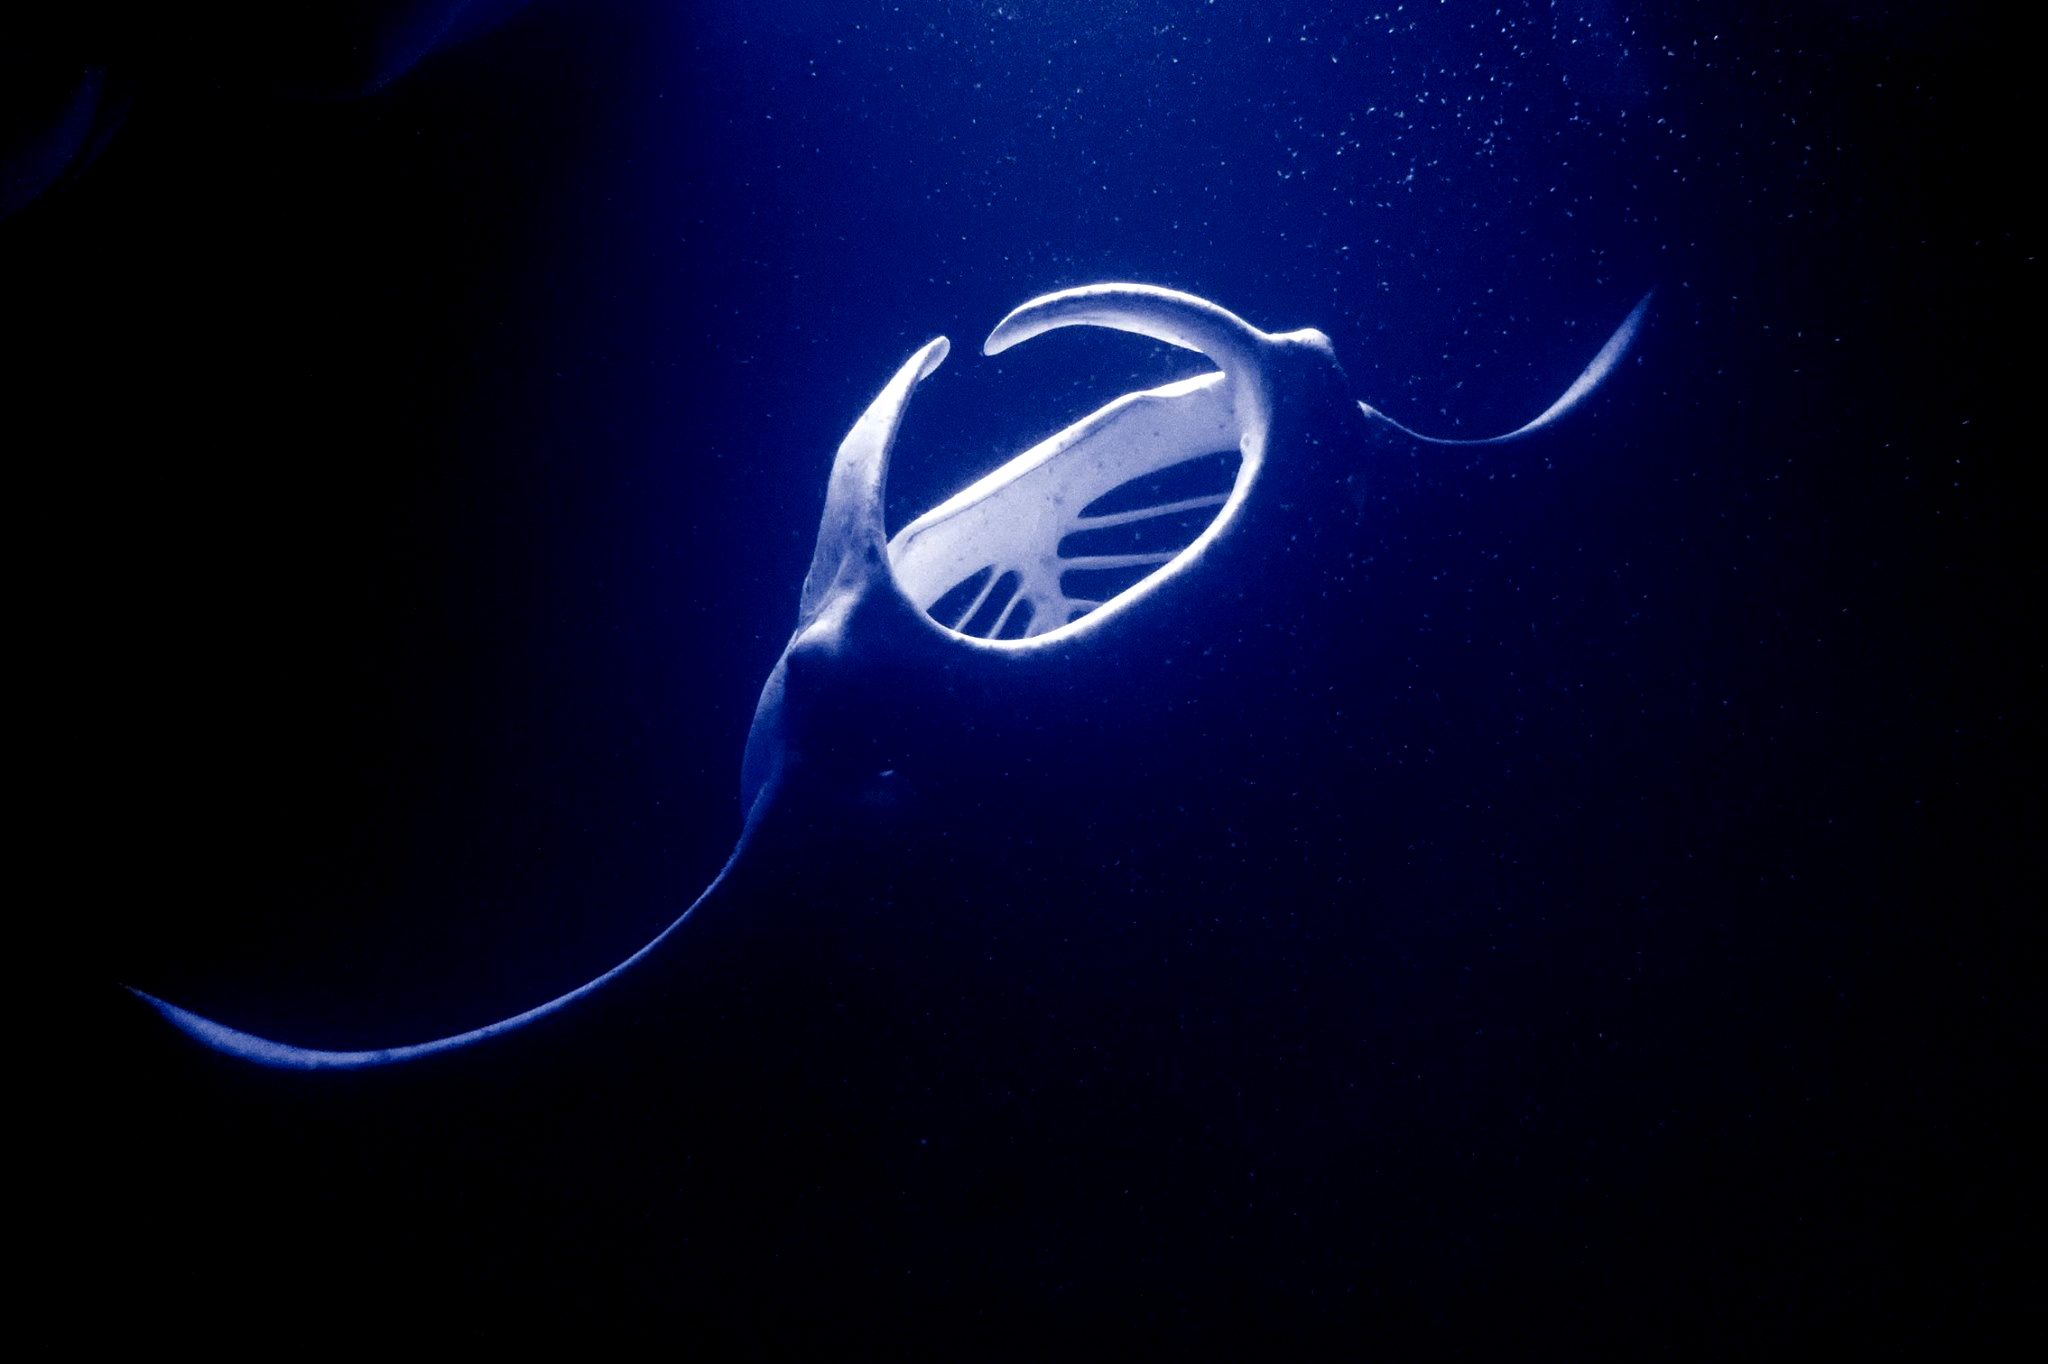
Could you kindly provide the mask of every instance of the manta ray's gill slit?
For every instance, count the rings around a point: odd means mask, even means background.
[[[960,632],[981,603],[995,577],[994,566],[986,565],[950,587],[931,604],[927,613],[933,620],[950,629]]]
[[[1078,518],[1075,529],[1060,540],[1057,553],[1062,560],[1074,561],[1100,555],[1145,554],[1163,550],[1171,554],[1186,547],[1205,530],[1227,498],[1224,492],[1130,511]]]
[[[1008,609],[1016,598],[1022,575],[1011,569],[999,575],[981,593],[972,610],[956,628],[960,633],[979,638],[999,638],[998,630],[1006,619]]]
[[[1193,543],[1212,523],[1227,500],[1242,461],[1235,449],[1218,451],[1179,462],[1122,483],[1085,506],[1058,546],[1060,591],[1079,606],[1073,619],[1137,586]]]
[[[991,638],[1010,640],[1024,638],[1031,634],[1031,625],[1036,613],[1032,601],[1020,595],[1013,602],[1010,609],[992,633]]]
[[[1228,497],[1237,477],[1242,456],[1234,446],[1182,460],[1122,482],[1088,503],[1079,514],[1078,521],[1100,521],[1114,514],[1134,512],[1154,513],[1175,502],[1213,496],[1218,506]]]
[[[973,638],[1017,640],[1070,624],[1134,588],[1186,550],[1209,527],[1227,501],[1243,463],[1237,449],[1224,449],[1176,462],[1124,481],[1088,502],[1078,513],[1048,513],[1046,523],[1054,543],[1037,547],[1034,565],[986,562],[955,581],[929,603],[927,614],[940,625]]]
[[[1104,556],[1095,566],[1069,569],[1060,576],[1061,591],[1071,600],[1092,602],[1089,611],[1133,588],[1171,559],[1170,555]],[[1074,618],[1088,613],[1083,609]]]

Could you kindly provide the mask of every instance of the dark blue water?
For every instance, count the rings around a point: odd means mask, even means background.
[[[95,1046],[57,1062],[60,1086],[112,1072],[120,1102],[90,1113],[95,1270],[169,1320],[228,1334],[364,1293],[479,1331],[535,1316],[653,1322],[840,1354],[925,1348],[950,1358],[1128,1339],[1224,1357],[1254,1341],[1333,1349],[1683,1349],[1967,1334],[1990,1325],[2036,1271],[2003,1218],[2022,1140],[2009,1095],[2038,1079],[2034,597],[2040,561],[2018,509],[2018,356],[1994,339],[2035,267],[1994,174],[2003,89],[1968,16],[1574,6],[1238,4],[532,4],[373,82],[319,46],[213,28],[115,37],[94,54],[131,104],[102,151],[1,224],[20,479],[38,838],[54,848]],[[1328,495],[1350,503],[1342,561],[1189,609],[1188,638],[1281,640],[1170,695],[1115,692],[989,721],[1013,748],[926,734],[880,782],[808,793],[691,952],[594,1019],[516,1050],[395,1076],[275,1077],[195,1054],[125,1010],[124,981],[263,1034],[334,1047],[413,1041],[500,1018],[590,979],[659,932],[714,875],[740,827],[739,760],[758,688],[788,637],[834,446],[897,364],[935,334],[956,345],[913,403],[889,489],[892,527],[1105,398],[1203,367],[1136,338],[1060,336],[984,360],[980,336],[1029,296],[1114,278],[1200,293],[1267,329],[1323,328],[1357,397],[1419,430],[1488,436],[1541,412],[1646,290],[1656,299],[1631,358],[1570,421],[1522,446],[1393,450]]]

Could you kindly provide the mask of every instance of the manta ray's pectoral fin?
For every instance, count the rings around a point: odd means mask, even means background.
[[[1551,424],[1571,411],[1603,383],[1626,354],[1641,327],[1654,293],[1654,288],[1638,302],[1588,365],[1558,399],[1531,421],[1505,434],[1487,438],[1469,439],[1436,437],[1414,431],[1361,401],[1359,406],[1369,420],[1385,424],[1411,439],[1432,444],[1455,446],[1480,446],[1507,443],[1527,436]]]
[[[815,556],[803,590],[797,630],[765,689],[745,754],[742,788],[745,822],[732,853],[710,885],[660,934],[621,963],[574,990],[516,1015],[468,1031],[420,1043],[365,1050],[329,1050],[296,1046],[235,1029],[132,987],[128,988],[186,1036],[217,1051],[270,1067],[303,1070],[358,1070],[411,1061],[464,1048],[517,1030],[566,1009],[602,989],[655,953],[727,880],[763,818],[782,775],[783,725],[782,686],[793,656],[807,649],[831,652],[849,614],[865,600],[895,590],[887,568],[880,499],[888,452],[912,389],[946,357],[947,341],[938,337],[909,358],[843,441],[833,469]]]
[[[300,1070],[359,1070],[415,1060],[467,1047],[514,1031],[568,1008],[631,970],[662,946],[724,882],[747,844],[755,822],[748,821],[723,868],[694,902],[648,943],[619,964],[576,989],[519,1014],[468,1031],[420,1043],[365,1050],[330,1050],[295,1046],[232,1028],[132,987],[127,988],[186,1036],[216,1051],[273,1068]]]

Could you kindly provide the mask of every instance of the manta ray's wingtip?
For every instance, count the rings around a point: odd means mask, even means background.
[[[128,985],[129,992],[147,1004],[181,1033],[212,1050],[273,1068],[304,1070],[335,1069],[358,1069],[400,1059],[402,1053],[418,1052],[421,1048],[357,1052],[340,1052],[295,1047],[231,1028]]]
[[[1433,445],[1456,446],[1484,446],[1504,444],[1522,439],[1558,421],[1603,385],[1629,352],[1643,324],[1658,287],[1652,286],[1636,303],[1586,367],[1551,405],[1529,422],[1503,435],[1477,439],[1437,437],[1414,431],[1362,401],[1358,406],[1369,420],[1376,421],[1412,439]]]
[[[523,1012],[468,1031],[420,1043],[369,1050],[339,1051],[292,1046],[229,1027],[131,986],[123,987],[189,1038],[214,1051],[273,1068],[296,1070],[358,1070],[406,1062],[460,1049],[510,1033],[563,1010],[601,989],[653,955],[723,883],[749,844],[762,810],[759,795],[728,860],[697,899],[649,942],[614,967],[573,990]],[[943,358],[944,337],[926,346]]]
[[[1659,289],[1660,285],[1652,285],[1642,296],[1628,314],[1615,334],[1620,343],[1620,350],[1624,352],[1633,342]]]

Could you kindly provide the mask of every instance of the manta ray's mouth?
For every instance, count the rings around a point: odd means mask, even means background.
[[[1192,549],[1218,522],[1245,472],[1241,438],[1219,373],[1120,398],[1027,451],[902,529],[888,544],[891,567],[906,595],[941,627],[972,638],[1003,641],[1042,637],[1132,593]]]
[[[1212,303],[1163,289],[1126,285],[1066,291],[1033,301],[1003,320],[984,348],[989,355],[1054,326],[1094,325],[1134,331],[1205,354],[1219,370],[1120,398],[1044,440],[907,525],[888,544],[888,562],[898,585],[915,606],[948,632],[987,642],[1035,640],[1067,630],[1106,607],[1130,602],[1221,533],[1250,490],[1263,433],[1263,405],[1257,352],[1264,335]]]

